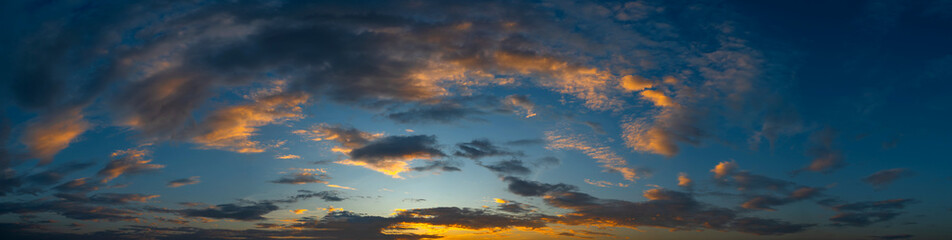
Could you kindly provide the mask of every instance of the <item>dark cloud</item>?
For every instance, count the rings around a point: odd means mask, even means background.
[[[26,181],[39,185],[51,185],[57,183],[62,180],[65,176],[71,173],[85,169],[93,165],[93,163],[89,162],[72,162],[37,173],[25,177]]]
[[[873,186],[877,188],[883,188],[887,186],[896,180],[900,178],[911,176],[912,172],[907,169],[901,168],[896,168],[892,169],[888,169],[879,171],[872,174],[863,178],[862,181]]]
[[[438,160],[431,161],[427,161],[425,165],[416,167],[412,167],[411,170],[416,171],[441,171],[446,172],[457,171],[461,171],[457,163],[448,161]]]
[[[855,211],[878,210],[884,210],[901,209],[905,208],[909,204],[917,202],[912,199],[890,199],[892,200],[874,201],[868,201],[845,204],[837,205],[833,206],[833,209],[839,211]]]
[[[155,212],[172,213],[180,215],[184,217],[202,217],[216,219],[230,219],[242,221],[250,221],[265,220],[264,215],[279,209],[279,207],[270,201],[254,202],[250,201],[246,201],[242,203],[235,203],[221,204],[205,208],[192,208],[176,210],[153,208],[146,208],[149,210]]]
[[[481,209],[460,208],[454,207],[436,207],[438,208],[416,209],[398,212],[394,219],[398,221],[402,221],[418,223],[423,223],[441,226],[451,226],[469,229],[506,229],[514,227],[540,228],[545,226],[545,222],[536,216],[518,216],[501,214]]]
[[[304,172],[300,172],[298,173],[290,174],[270,182],[274,183],[285,184],[297,184],[320,183],[327,183],[326,179],[331,179],[328,175],[324,173]]]
[[[518,140],[508,141],[507,140],[506,145],[519,146],[536,145],[540,145],[545,143],[545,139],[520,139]]]
[[[364,132],[352,127],[347,127],[339,125],[320,124],[312,127],[308,130],[302,130],[296,131],[296,133],[305,135],[313,139],[317,139],[324,140],[324,139],[336,141],[342,146],[351,149],[358,148],[363,146],[378,138],[375,134]]]
[[[350,154],[352,158],[372,164],[385,159],[402,158],[406,156],[437,157],[447,156],[441,151],[437,147],[436,137],[431,135],[415,135],[413,136],[391,136],[379,139],[359,148],[354,149]]]
[[[550,184],[533,181],[524,180],[519,178],[509,176],[502,179],[508,183],[508,190],[513,193],[522,196],[532,197],[545,195],[550,192],[563,192],[576,190],[578,188],[572,185],[560,184]]]
[[[291,197],[287,201],[295,202],[312,198],[319,198],[325,201],[332,202],[338,202],[348,199],[342,195],[341,197],[341,192],[337,191],[325,191],[315,192],[307,190],[298,190],[299,194]]]
[[[115,208],[99,205],[92,205],[88,203],[80,201],[60,200],[52,201],[34,201],[19,203],[5,202],[0,204],[0,214],[11,213],[34,213],[49,212],[56,213],[67,218],[81,220],[121,221],[136,221],[141,213],[131,209]]]
[[[87,181],[91,179],[85,178],[78,178],[80,179],[75,179],[59,185],[53,188],[54,189],[63,192],[87,192],[96,190],[105,186],[101,182],[95,181]]]
[[[87,197],[85,193],[57,193],[55,196],[67,201],[74,202],[79,202],[112,205],[121,205],[136,202],[143,203],[148,201],[151,199],[159,197],[159,195],[132,194],[128,193],[99,193]]]
[[[500,203],[496,209],[499,211],[511,213],[515,214],[519,214],[528,213],[536,211],[536,209],[534,206],[527,204],[507,200],[503,203]]]
[[[386,116],[390,119],[400,123],[450,123],[462,120],[481,121],[486,121],[475,116],[487,114],[479,109],[469,108],[456,104],[440,104],[438,105],[414,108],[403,112],[398,112],[389,114]]]
[[[551,192],[545,199],[547,204],[556,207],[573,210],[572,214],[566,214],[556,220],[560,223],[574,225],[585,225],[608,222],[614,226],[635,228],[646,226],[664,228],[675,230],[692,230],[701,229],[730,230],[760,235],[779,235],[800,232],[813,225],[806,224],[795,224],[776,220],[751,217],[738,217],[734,210],[710,206],[696,201],[690,194],[664,189],[652,189],[644,192],[644,196],[649,201],[641,202],[631,202],[620,200],[609,200],[597,198],[584,193],[574,192]]]
[[[487,139],[476,139],[469,142],[456,144],[458,149],[454,154],[454,156],[463,157],[477,160],[485,157],[506,156],[523,156],[524,153],[517,151],[511,151],[495,145]]]
[[[498,174],[503,175],[528,175],[532,171],[525,166],[521,160],[515,159],[507,160],[500,161],[490,164],[482,164],[480,165]]]
[[[178,179],[172,180],[167,183],[166,186],[171,188],[175,188],[188,185],[196,184],[200,182],[200,177],[198,176],[191,176],[193,177]]]
[[[890,240],[907,239],[911,239],[915,236],[908,234],[900,234],[898,235],[888,235],[872,236],[868,237],[871,239],[882,240]]]
[[[874,201],[869,201],[835,205],[831,207],[839,213],[828,220],[834,222],[833,226],[842,226],[863,227],[876,223],[888,221],[902,214],[901,212],[896,212],[896,210],[902,210],[906,205],[916,202],[912,199],[890,199],[892,200]]]
[[[822,190],[810,187],[802,187],[792,192],[791,192],[789,196],[781,197],[783,198],[766,195],[755,196],[749,199],[740,206],[747,209],[766,210],[775,211],[772,207],[784,205],[818,196]]]

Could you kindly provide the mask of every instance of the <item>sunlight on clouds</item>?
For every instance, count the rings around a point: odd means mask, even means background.
[[[654,90],[645,90],[640,92],[641,98],[651,102],[655,105],[661,107],[672,107],[679,106],[673,100],[673,99],[665,95],[662,92]]]
[[[623,138],[627,146],[636,151],[643,152],[649,152],[664,155],[669,157],[675,155],[678,151],[678,147],[663,129],[656,125],[650,125],[643,119],[629,122],[622,124],[623,134]]]
[[[620,81],[620,87],[627,91],[640,91],[649,88],[653,87],[653,83],[650,81],[640,76],[626,75]]]
[[[101,170],[98,174],[102,177],[101,182],[103,183],[108,182],[117,177],[125,173],[133,173],[156,170],[166,167],[164,165],[154,164],[149,164],[152,160],[144,158],[150,153],[147,150],[131,149],[119,150],[112,153],[111,156],[114,159],[108,163],[105,168]]]
[[[287,155],[280,155],[275,158],[279,159],[300,159],[301,157],[297,155],[289,154]]]
[[[295,214],[302,214],[308,211],[308,209],[294,209],[292,210],[288,210],[291,212]]]
[[[332,184],[326,184],[327,187],[343,189],[348,190],[358,190],[355,188],[343,186]]]
[[[258,127],[303,118],[301,105],[308,101],[309,95],[302,93],[286,93],[282,92],[283,82],[276,83],[282,88],[263,90],[249,97],[255,102],[247,104],[229,107],[215,111],[198,127],[197,135],[193,137],[192,141],[203,146],[203,148],[209,148],[227,150],[242,153],[259,153],[264,151],[268,146],[263,146],[257,141],[249,139],[255,135]]]
[[[399,174],[406,171],[409,171],[408,164],[407,160],[411,160],[418,159],[412,156],[406,156],[408,158],[383,160],[372,163],[373,164],[361,161],[356,161],[348,159],[335,162],[336,163],[346,165],[359,166],[373,170],[390,176],[399,179],[405,178],[399,175]],[[426,158],[419,158],[424,159]]]
[[[687,173],[681,172],[678,176],[678,186],[683,187],[691,187],[693,184],[693,180],[688,177]]]
[[[539,79],[538,84],[555,90],[560,93],[573,95],[584,101],[584,106],[597,110],[608,110],[621,105],[620,101],[607,95],[611,88],[609,83],[613,77],[612,73],[594,68],[582,67],[556,58],[535,55],[501,51],[496,51],[494,57],[500,67],[507,68],[522,74],[531,74],[538,75],[544,79]]]
[[[600,180],[597,181],[589,179],[585,179],[584,182],[588,184],[600,187],[628,187],[629,185],[630,184],[618,183],[613,183],[608,181]]]
[[[627,161],[619,156],[608,147],[585,141],[581,135],[561,135],[554,131],[547,131],[545,134],[548,144],[547,148],[552,149],[568,149],[581,151],[590,157],[597,160],[607,170],[613,171],[621,173],[626,180],[631,181],[640,178],[639,171],[633,168],[627,167]]]
[[[711,172],[715,173],[715,178],[719,179],[724,177],[730,174],[735,171],[738,167],[738,166],[735,161],[731,160],[733,161],[727,162],[728,161],[719,162]]]
[[[27,148],[30,153],[31,157],[39,158],[42,164],[49,163],[56,154],[69,146],[73,141],[90,127],[90,124],[85,121],[83,115],[79,109],[71,109],[64,112],[43,117],[37,122],[30,124],[26,129],[24,134],[20,140]]]

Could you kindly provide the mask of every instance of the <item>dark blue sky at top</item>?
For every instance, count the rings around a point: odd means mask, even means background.
[[[952,94],[952,1],[499,1],[473,2],[387,1],[169,1],[12,1],[3,3],[0,69],[0,234],[25,239],[124,239],[145,236],[161,239],[219,239],[236,235],[255,239],[320,236],[335,239],[533,239],[587,237],[599,239],[948,239],[952,163],[944,150],[952,145]]]

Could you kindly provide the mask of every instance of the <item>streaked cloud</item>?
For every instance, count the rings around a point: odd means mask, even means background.
[[[601,163],[603,168],[609,171],[621,173],[624,178],[629,181],[634,181],[647,173],[645,170],[628,167],[627,161],[619,156],[607,146],[601,146],[596,143],[590,142],[579,135],[574,135],[560,134],[555,131],[548,131],[546,134],[546,139],[548,143],[547,148],[552,149],[560,149],[577,150],[582,152]]]
[[[198,176],[194,176],[186,178],[172,180],[167,183],[166,186],[171,188],[175,188],[183,186],[196,184],[200,182],[200,177]]]
[[[898,179],[911,176],[913,174],[908,169],[900,168],[896,168],[892,169],[889,169],[878,171],[874,173],[863,178],[862,181],[866,183],[871,185],[876,188],[883,188],[887,186]]]

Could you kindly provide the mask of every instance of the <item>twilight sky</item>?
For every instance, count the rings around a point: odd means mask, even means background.
[[[628,1],[85,1],[2,1],[0,59],[0,234],[5,239],[761,239],[949,239],[952,235],[952,164],[946,151],[952,146],[952,43],[952,1]]]

